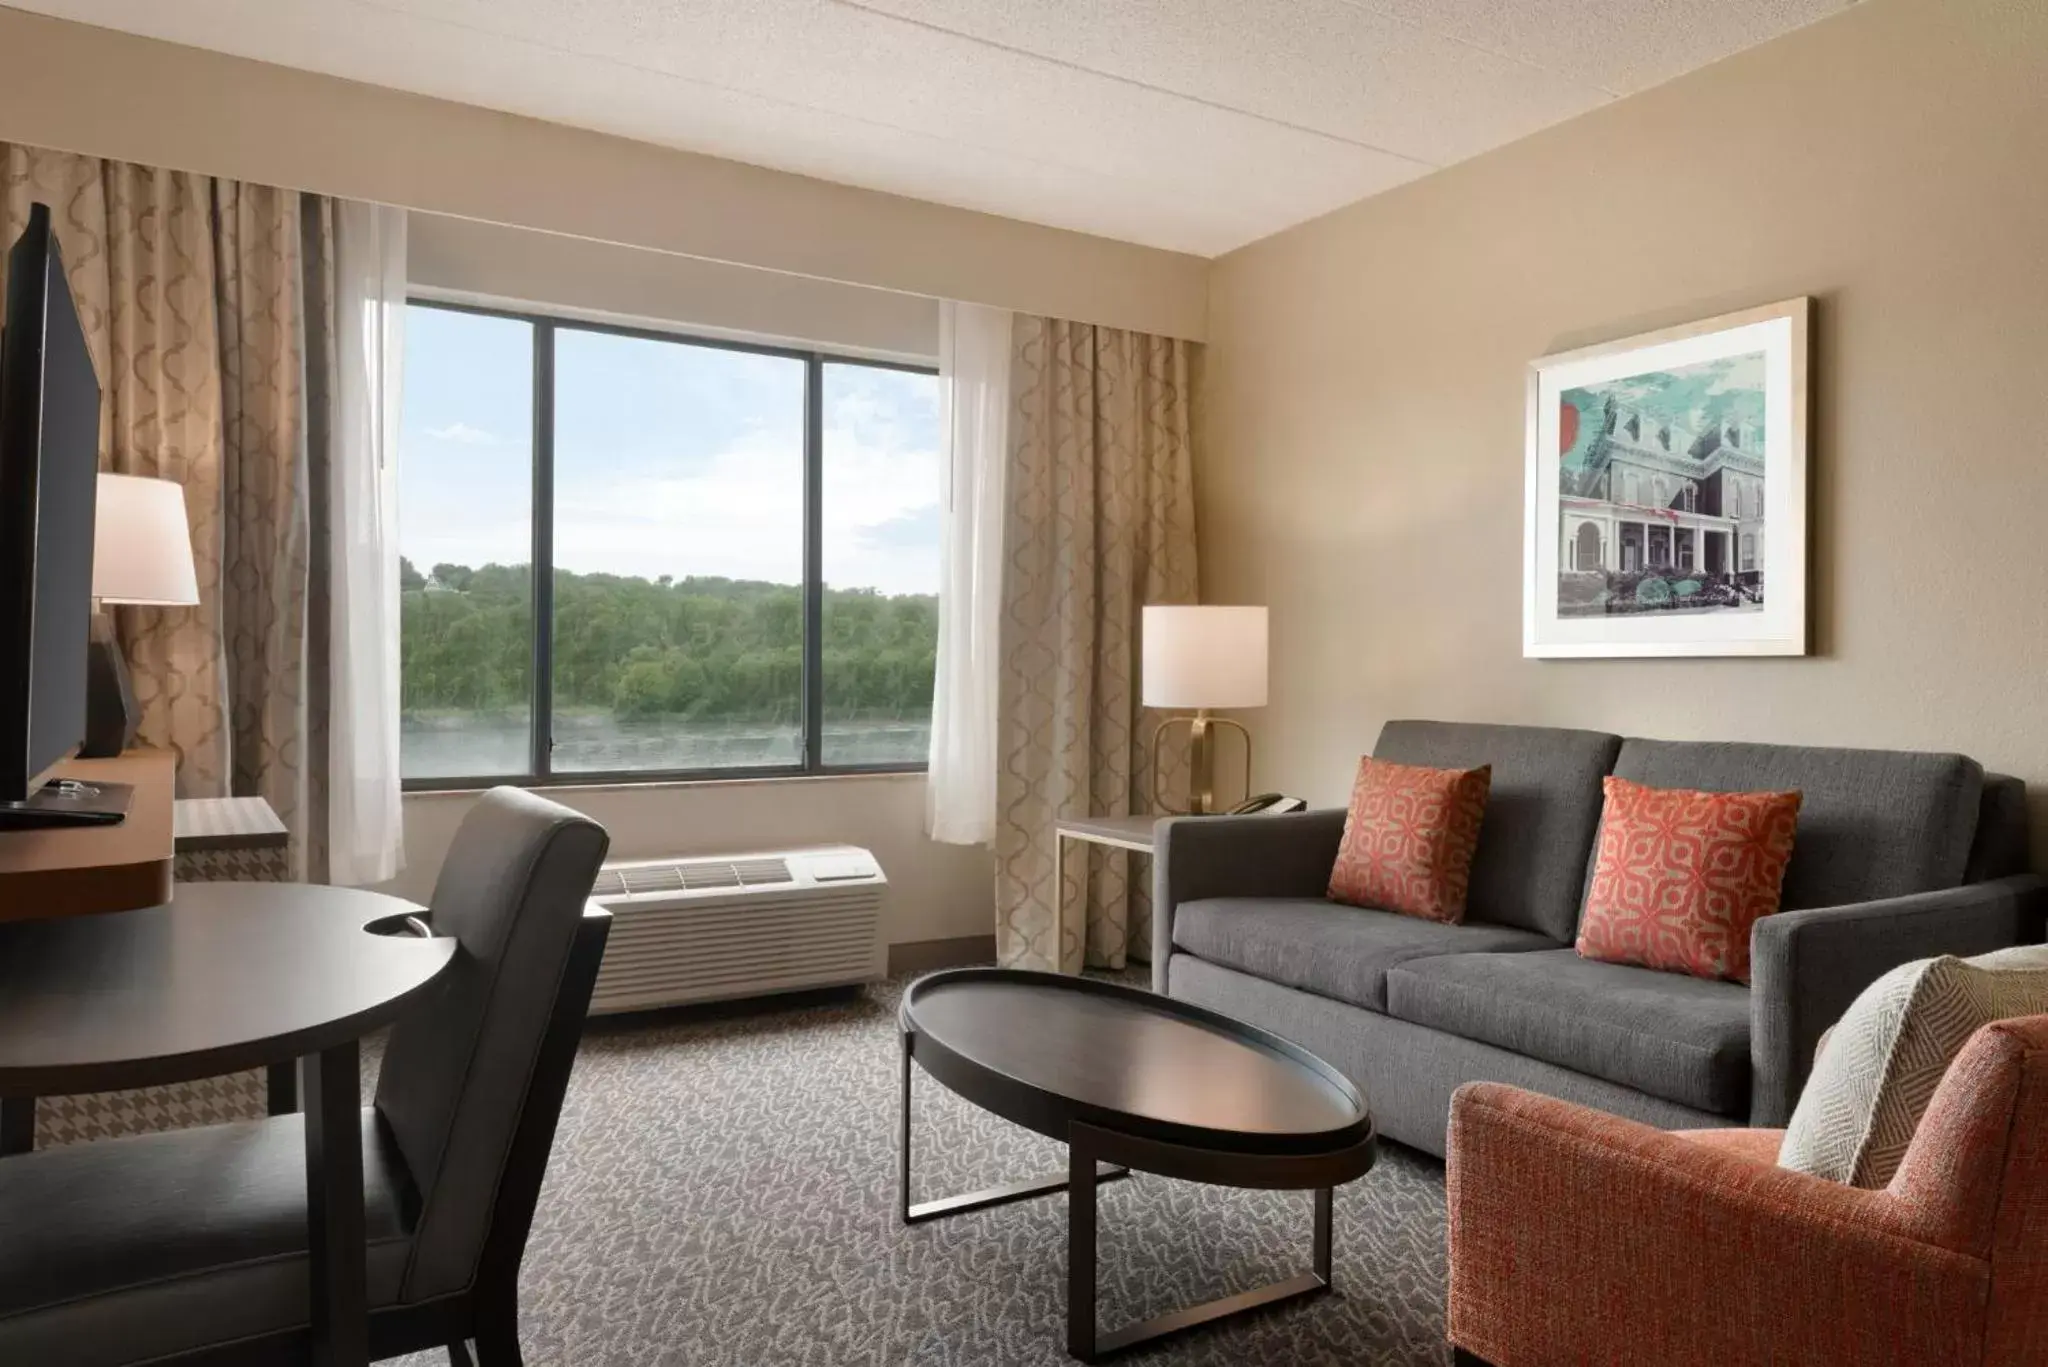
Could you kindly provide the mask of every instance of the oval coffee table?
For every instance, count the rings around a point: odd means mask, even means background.
[[[1120,984],[1036,971],[972,968],[928,974],[907,988],[898,1017],[904,1047],[899,1180],[902,1219],[910,1224],[1062,1190],[1068,1191],[1068,1352],[1086,1362],[1236,1313],[1329,1289],[1332,1263],[1332,1189],[1369,1171],[1377,1155],[1375,1126],[1357,1089],[1331,1065],[1276,1035],[1207,1009]],[[1098,1335],[1096,1321],[1096,1185],[1130,1169],[1221,1186],[1314,1191],[1313,1272]],[[910,1087],[913,1061],[950,1090],[987,1111],[1069,1146],[1068,1173],[917,1204],[911,1203]]]

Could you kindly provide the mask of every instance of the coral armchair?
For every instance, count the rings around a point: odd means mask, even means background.
[[[1471,1083],[1454,1097],[1449,1137],[1450,1278],[1448,1332],[1460,1362],[1509,1367],[1656,1363],[1666,1367],[1760,1364],[2014,1367],[2048,1362],[2048,1015],[1984,1026],[1950,1067],[1895,1178],[1886,1190],[1858,1189],[1775,1167],[1779,1130],[1667,1132],[1504,1085]]]

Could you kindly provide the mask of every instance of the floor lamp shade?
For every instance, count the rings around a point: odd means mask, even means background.
[[[1214,726],[1229,725],[1245,735],[1248,775],[1250,736],[1240,724],[1227,718],[1210,718],[1209,709],[1263,707],[1268,699],[1268,611],[1256,606],[1153,606],[1142,609],[1141,700],[1146,707],[1195,712],[1189,720],[1189,813],[1201,814],[1214,810]],[[1168,719],[1153,737],[1154,799],[1163,810],[1176,811],[1159,792],[1160,760],[1165,730],[1179,719]]]
[[[101,603],[160,607],[191,606],[200,602],[183,488],[168,480],[102,473],[97,479],[92,596]],[[87,757],[117,756],[133,742],[139,715],[125,658],[108,624],[96,620],[88,661],[87,727],[80,754]]]

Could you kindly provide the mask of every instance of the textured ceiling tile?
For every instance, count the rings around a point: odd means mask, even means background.
[[[1384,184],[1412,174],[1413,160],[1352,142],[1304,131],[824,0],[755,0],[741,19],[723,0],[611,0],[611,29],[580,41],[581,53],[872,125],[880,137],[905,132],[1149,185],[1161,195],[1229,194],[1252,205],[1292,203],[1303,188],[1332,182]],[[405,9],[536,42],[546,42],[551,26],[542,13],[557,0],[384,0]]]
[[[1716,58],[1841,7],[1843,0],[626,0],[6,0],[23,9],[906,195],[1169,248],[1215,254],[1513,139],[1606,99]]]
[[[1608,98],[1601,90],[1520,61],[1492,54],[1345,0],[1126,0],[1113,4],[1075,5],[1068,0],[841,0],[851,5],[970,35],[988,42],[1410,156],[1438,167],[1591,109]]]
[[[1360,6],[1454,38],[1488,52],[1509,55],[1618,94],[1633,93],[1848,8],[1855,0],[1348,0]]]

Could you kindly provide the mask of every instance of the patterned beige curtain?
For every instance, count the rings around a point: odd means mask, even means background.
[[[305,669],[308,545],[303,196],[287,191],[0,143],[0,234],[11,244],[34,202],[49,203],[103,393],[100,465],[110,471],[174,479],[184,486],[202,602],[196,609],[119,608],[116,628],[132,668],[141,717],[139,740],[177,752],[180,795],[261,794],[294,833],[294,871],[306,872],[303,811],[307,796]]]
[[[309,547],[305,278],[299,192],[216,180],[214,184],[223,413],[222,476],[222,616],[232,728],[231,792],[263,796],[294,834],[294,875],[309,874],[305,814],[308,778],[306,669]]]
[[[999,718],[999,825],[996,848],[998,957],[1007,966],[1122,968],[1131,949],[1149,950],[1149,899],[1144,878],[1132,879],[1128,854],[1099,846],[1070,844],[1056,889],[1053,820],[1059,816],[1150,811],[1151,734],[1157,719],[1139,707],[1139,627],[1144,604],[1195,602],[1197,587],[1191,429],[1190,342],[1056,320],[1021,317],[1016,322]],[[1053,944],[1054,898],[1061,899],[1061,943]],[[1169,783],[1185,786],[1185,775],[1169,772]]]

